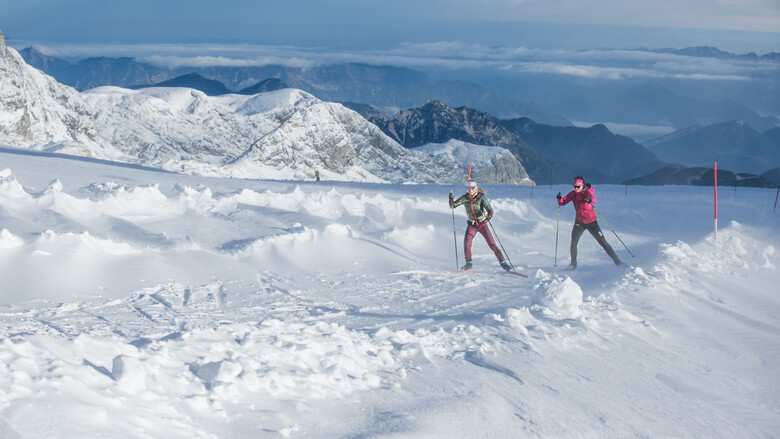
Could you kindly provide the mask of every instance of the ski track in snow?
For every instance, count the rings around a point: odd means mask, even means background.
[[[566,272],[571,211],[561,220],[557,267],[553,267],[554,201],[528,198],[527,188],[500,187],[489,191],[500,241],[527,279],[504,275],[480,236],[475,239],[475,264],[483,273],[454,273],[453,225],[444,187],[246,181],[199,178],[42,157],[37,160],[2,153],[9,169],[0,170],[0,263],[3,280],[0,313],[0,436],[9,437],[301,437],[771,437],[779,431],[780,301],[775,293],[777,277],[777,217],[765,212],[766,191],[745,191],[745,200],[723,201],[735,218],[720,231],[717,241],[689,223],[707,218],[704,189],[631,188],[641,193],[622,201],[622,188],[600,187],[600,208],[638,257],[632,261],[602,221],[606,237],[631,267],[615,268],[588,235],[580,243],[580,269]],[[455,212],[458,246],[464,229],[462,212]],[[676,223],[668,217],[682,212],[690,220]]]

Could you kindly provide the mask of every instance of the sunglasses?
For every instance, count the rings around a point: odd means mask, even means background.
[[[583,186],[581,185],[574,185],[573,187],[576,189],[579,189]]]

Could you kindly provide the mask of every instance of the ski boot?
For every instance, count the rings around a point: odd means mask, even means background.
[[[578,262],[574,261],[567,266],[567,270],[575,270],[577,267],[577,263]]]
[[[504,270],[508,272],[512,271],[512,268],[508,262],[504,259],[503,259],[500,261],[500,265]]]
[[[469,260],[467,260],[465,264],[461,268],[461,270],[467,271],[472,269],[472,262]]]

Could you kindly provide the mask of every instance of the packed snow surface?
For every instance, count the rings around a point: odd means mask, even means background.
[[[773,213],[774,189],[720,190],[720,230],[714,240],[713,188],[596,186],[601,227],[628,267],[616,267],[587,233],[579,243],[579,269],[567,272],[569,235],[574,214],[571,205],[558,209],[554,195],[568,187],[486,186],[494,210],[493,229],[515,268],[529,278],[505,275],[480,235],[474,240],[474,273],[453,272],[463,261],[464,210],[449,210],[446,195],[464,193],[461,186],[243,180],[188,176],[137,167],[0,148],[0,437],[228,438],[297,437],[473,438],[478,437],[679,437],[692,438],[776,437],[780,429],[780,371],[779,216]]]

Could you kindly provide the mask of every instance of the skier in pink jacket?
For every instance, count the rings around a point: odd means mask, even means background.
[[[617,255],[605,238],[598,224],[596,214],[591,203],[596,203],[595,190],[589,183],[585,183],[584,177],[578,175],[573,182],[573,191],[569,192],[566,196],[562,196],[560,192],[556,196],[560,207],[573,201],[575,212],[575,222],[572,231],[570,248],[571,262],[567,269],[576,269],[577,265],[577,248],[579,240],[584,231],[588,230],[591,234],[611,258],[616,265],[620,266],[624,264]]]

